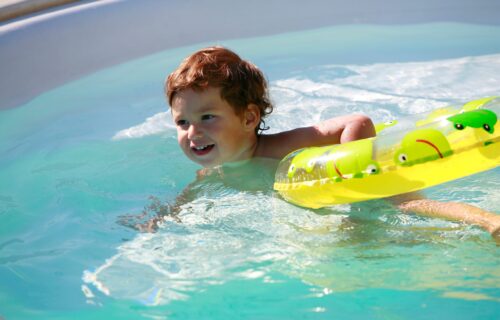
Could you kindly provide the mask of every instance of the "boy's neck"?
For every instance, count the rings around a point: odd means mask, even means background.
[[[249,162],[251,159],[255,157],[257,148],[258,148],[258,138],[255,136],[248,140],[249,141],[248,145],[239,156],[238,158],[233,161],[229,161],[222,164],[222,166],[236,167]]]

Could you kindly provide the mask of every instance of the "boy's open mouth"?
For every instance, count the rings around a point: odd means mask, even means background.
[[[207,145],[195,147],[191,147],[191,149],[196,155],[200,156],[204,155],[208,153],[212,150],[215,145],[213,144],[209,145]]]

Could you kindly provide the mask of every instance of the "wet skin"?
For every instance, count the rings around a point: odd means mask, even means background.
[[[236,113],[231,105],[220,97],[220,88],[209,88],[200,92],[189,89],[184,90],[176,94],[172,102],[172,114],[177,130],[178,143],[188,158],[205,167],[212,167],[228,162],[236,162],[249,159],[253,156],[257,143],[255,133],[255,123],[247,121],[245,114],[240,116]]]

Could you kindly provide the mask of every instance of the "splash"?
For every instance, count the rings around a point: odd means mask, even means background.
[[[117,140],[133,138],[139,138],[151,135],[153,135],[165,132],[169,130],[175,129],[175,127],[172,123],[170,116],[168,112],[162,112],[152,116],[148,118],[142,123],[138,125],[133,126],[129,128],[118,131],[112,138],[112,140]]]

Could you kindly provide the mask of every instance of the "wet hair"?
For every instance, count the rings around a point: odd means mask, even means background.
[[[249,104],[254,104],[258,106],[260,114],[260,124],[255,128],[256,135],[268,129],[265,125],[264,117],[273,112],[273,107],[270,101],[268,91],[267,82],[262,72],[253,64],[240,58],[237,54],[226,48],[218,46],[213,46],[198,51],[184,59],[177,69],[172,72],[166,79],[165,90],[170,107],[174,98],[177,93],[183,90],[190,89],[200,92],[210,87],[220,88],[221,98],[229,103],[234,109],[237,115],[242,115]]]

